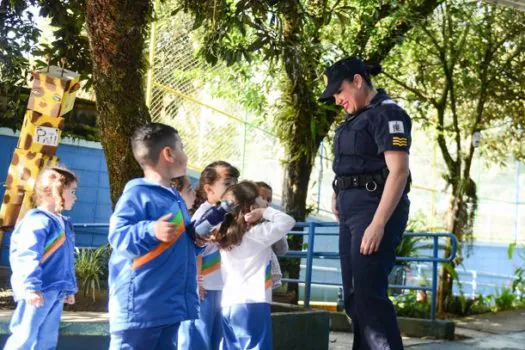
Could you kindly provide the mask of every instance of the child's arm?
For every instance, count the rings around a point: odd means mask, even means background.
[[[250,235],[251,238],[268,247],[279,240],[285,237],[286,234],[292,229],[295,224],[295,220],[290,216],[280,211],[270,207],[262,208],[256,209],[247,215],[246,220],[249,222],[259,217],[262,211],[262,219],[268,220],[253,227],[254,233]]]
[[[285,256],[289,249],[287,238],[286,236],[272,245],[272,249],[275,254],[280,257]]]
[[[116,251],[127,255],[131,258],[135,258],[144,255],[157,246],[162,241],[156,237],[155,226],[156,221],[150,220],[144,220],[144,209],[138,207],[137,202],[124,198],[118,202],[114,212],[110,219],[110,223],[108,239],[111,246]],[[163,223],[162,228],[164,234],[166,233],[173,224]]]
[[[22,221],[18,230],[13,234],[16,234],[16,252],[10,259],[11,267],[16,278],[20,278],[26,292],[36,292],[41,291],[42,287],[42,278],[41,280],[42,270],[40,262],[43,255],[46,237],[48,228],[47,227],[48,222],[43,217],[29,216]]]

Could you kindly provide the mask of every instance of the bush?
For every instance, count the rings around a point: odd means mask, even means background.
[[[79,291],[83,297],[91,296],[94,303],[96,297],[96,292],[100,290],[100,282],[107,270],[107,265],[109,250],[108,246],[106,245],[96,249],[86,248],[75,248],[76,253],[75,270]]]
[[[430,318],[430,310],[431,306],[429,300],[419,301],[417,299],[417,292],[412,290],[408,293],[396,296],[391,296],[390,299],[392,302],[398,316],[420,318]]]

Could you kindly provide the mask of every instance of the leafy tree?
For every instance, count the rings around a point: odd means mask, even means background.
[[[304,220],[307,214],[306,205],[307,190],[313,163],[321,142],[328,133],[338,114],[334,109],[320,104],[317,99],[322,87],[321,73],[327,64],[344,55],[357,54],[375,63],[380,63],[394,46],[400,42],[405,33],[430,14],[440,1],[426,0],[400,2],[382,1],[378,2],[338,0],[289,1],[249,0],[214,0],[192,1],[180,1],[181,9],[194,15],[195,26],[204,32],[201,53],[210,63],[225,62],[229,65],[243,63],[267,61],[280,73],[281,109],[275,119],[276,131],[286,150],[285,174],[282,197],[284,209],[298,220]],[[300,249],[303,237],[295,237],[291,245],[291,249]],[[291,276],[298,276],[299,268],[298,263],[289,270]]]
[[[523,91],[525,84],[525,14],[511,9],[478,3],[449,0],[442,4],[424,24],[410,33],[403,44],[395,48],[386,62],[387,68],[385,74],[394,86],[403,90],[399,95],[408,101],[415,113],[417,122],[434,133],[446,167],[444,178],[451,194],[447,228],[456,235],[460,242],[473,240],[472,228],[478,200],[475,181],[471,178],[471,167],[475,149],[472,135],[481,130],[481,154],[501,164],[509,159],[509,153],[518,159],[524,159],[525,153],[522,131],[525,126],[525,95]],[[441,315],[451,301],[454,268],[461,259],[455,263],[444,266],[440,274],[439,293],[439,310]],[[450,246],[446,246],[446,255],[450,254]]]
[[[105,1],[99,0],[60,1],[48,0],[0,0],[0,21],[3,25],[0,31],[0,52],[2,60],[0,64],[0,74],[8,89],[14,85],[23,86],[26,82],[26,72],[31,68],[25,56],[32,55],[41,58],[36,61],[37,67],[65,62],[67,67],[80,73],[82,78],[87,80],[87,87],[93,82],[97,101],[98,119],[102,143],[105,153],[110,181],[111,195],[113,203],[118,199],[126,182],[131,178],[140,176],[141,172],[132,155],[129,142],[129,138],[136,127],[151,121],[145,102],[143,83],[146,64],[144,53],[144,42],[147,37],[148,24],[152,19],[153,6],[150,0]],[[54,31],[55,40],[49,45],[37,45],[39,31],[35,27],[29,7],[38,8],[41,16],[50,18]],[[24,96],[13,96],[19,101],[18,106],[25,106]]]

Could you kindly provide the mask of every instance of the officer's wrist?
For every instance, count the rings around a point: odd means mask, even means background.
[[[386,220],[385,220],[382,218],[378,217],[374,217],[372,221],[372,225],[377,226],[375,227],[380,227],[384,228],[386,225]]]

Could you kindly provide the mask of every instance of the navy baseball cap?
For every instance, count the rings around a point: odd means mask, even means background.
[[[326,88],[319,98],[319,101],[326,102],[333,100],[333,95],[340,89],[342,82],[346,79],[352,80],[355,74],[359,74],[367,78],[369,75],[366,64],[359,58],[355,57],[350,57],[339,60],[325,70],[325,76]]]

